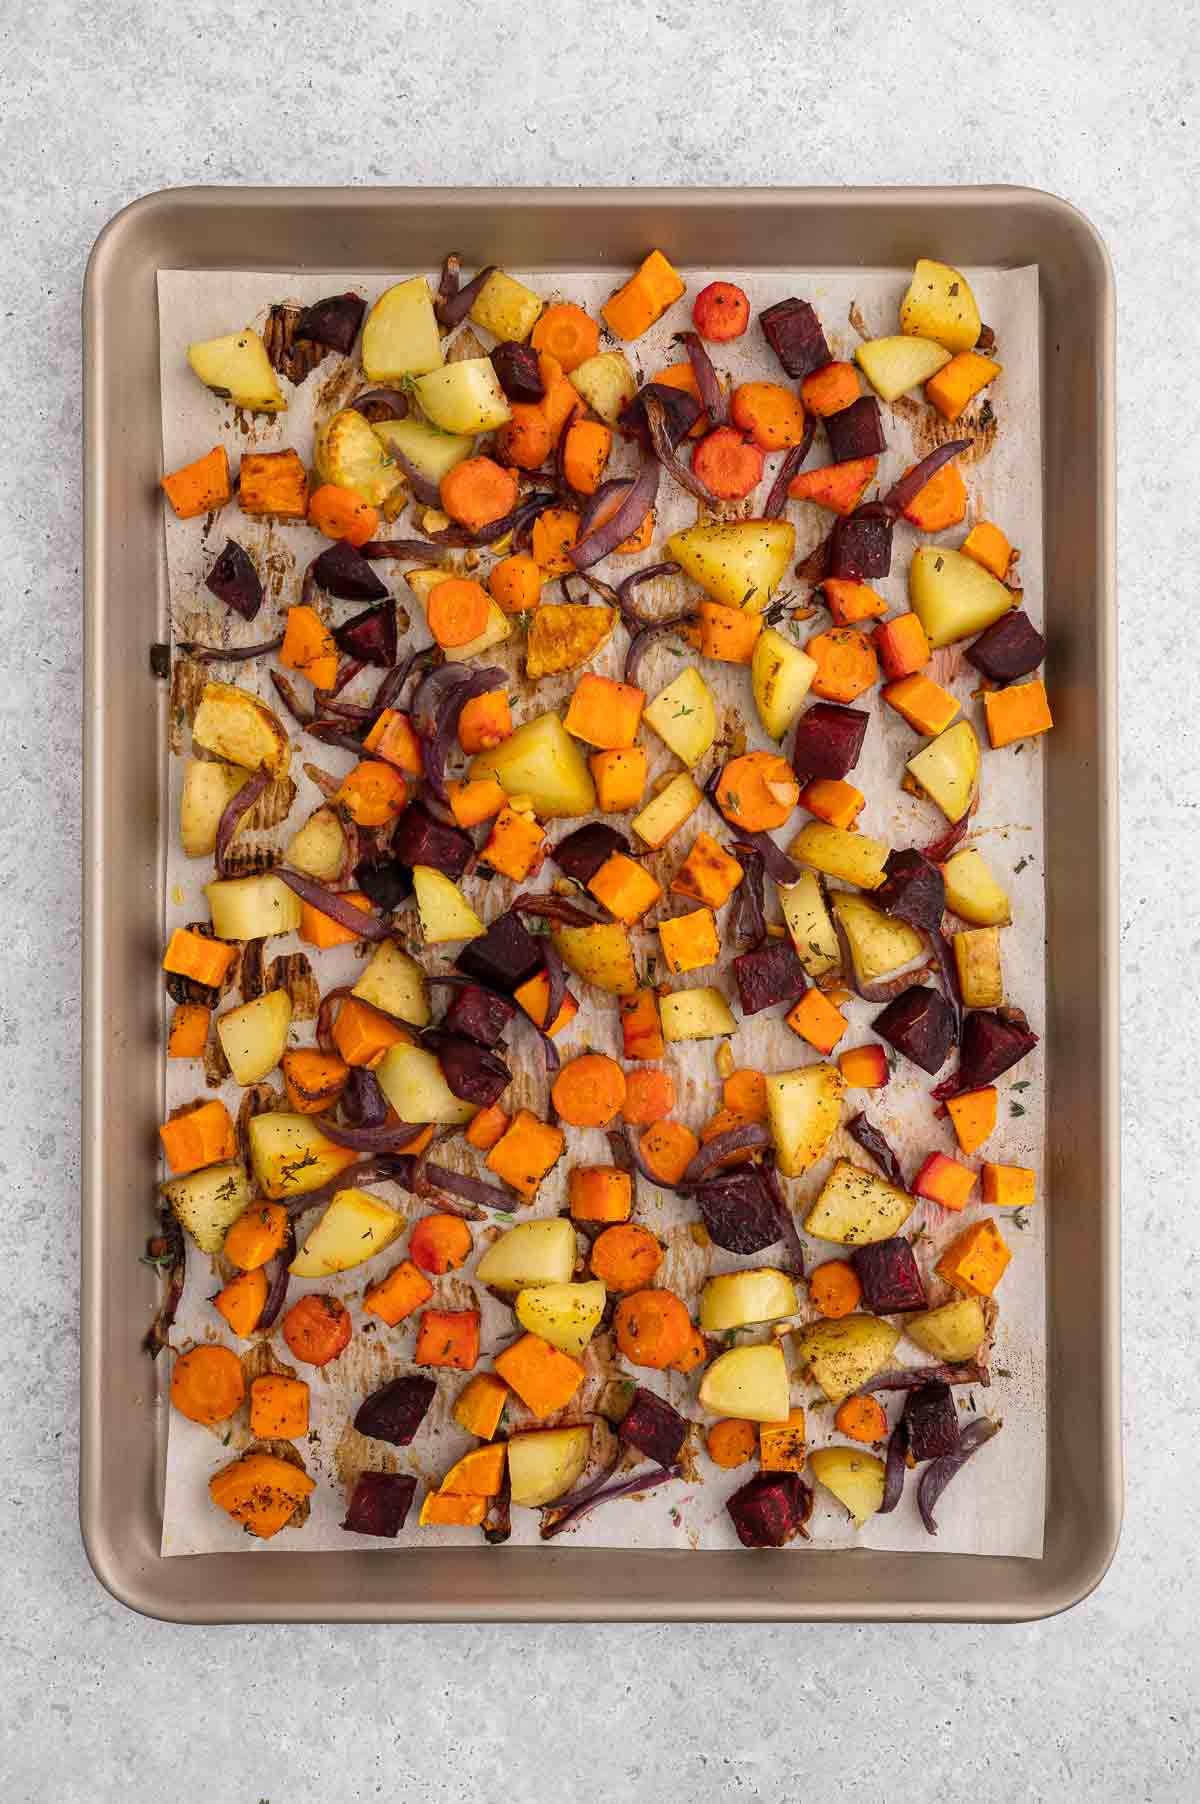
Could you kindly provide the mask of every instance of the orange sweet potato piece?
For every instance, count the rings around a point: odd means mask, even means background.
[[[566,1142],[562,1131],[554,1125],[542,1122],[528,1110],[522,1109],[516,1115],[507,1131],[490,1151],[485,1162],[488,1168],[530,1203],[535,1199],[540,1183],[561,1156]]]
[[[658,999],[655,990],[644,988],[619,999],[619,1005],[623,1039],[623,1055],[626,1060],[657,1060],[664,1056],[665,1044],[662,1034]]]
[[[998,749],[1025,738],[1036,736],[1050,730],[1053,724],[1044,684],[1039,678],[997,690],[984,692],[983,702],[989,741],[993,749]]]
[[[979,521],[970,531],[960,548],[961,552],[983,566],[1001,581],[1006,580],[1013,553],[1012,546],[1003,532],[991,522]]]
[[[697,836],[687,856],[671,884],[671,892],[702,902],[714,909],[720,908],[736,890],[744,875],[743,868],[736,858],[726,852],[709,833],[701,831]]]
[[[532,816],[516,812],[506,805],[493,822],[490,834],[480,853],[481,859],[495,871],[517,882],[522,881],[538,868],[544,856],[545,830]]]
[[[303,674],[317,689],[329,689],[337,675],[338,651],[330,630],[313,607],[299,604],[288,608],[284,642],[279,654],[280,664]]]
[[[568,1182],[569,1210],[573,1218],[580,1221],[619,1223],[627,1221],[632,1211],[632,1182],[630,1174],[615,1167],[599,1166],[577,1166],[570,1171]]]
[[[386,708],[381,713],[363,742],[364,748],[397,768],[407,775],[422,776],[424,767],[421,744],[412,726],[409,716],[393,708]]]
[[[171,1373],[170,1394],[172,1406],[190,1420],[209,1426],[225,1421],[241,1407],[246,1392],[240,1359],[229,1349],[219,1345],[199,1344],[177,1358]]]
[[[304,520],[308,507],[308,475],[303,461],[293,448],[267,453],[244,453],[240,461],[238,499],[241,511],[249,516],[291,520]]]
[[[183,1002],[177,1005],[173,1013],[169,1032],[167,1057],[172,1058],[189,1058],[202,1056],[207,1042],[212,1010],[203,1004]]]
[[[872,635],[884,673],[890,681],[896,681],[920,671],[930,660],[932,651],[920,619],[915,613],[907,612],[876,627]]]
[[[457,734],[460,747],[465,754],[471,755],[495,748],[512,734],[513,726],[508,696],[504,689],[500,689],[470,698],[463,708],[458,721]]]
[[[224,1510],[250,1534],[262,1539],[270,1539],[290,1522],[296,1511],[315,1489],[315,1482],[304,1470],[277,1456],[259,1452],[246,1454],[214,1475],[208,1484],[212,1501]]]
[[[790,498],[808,501],[843,516],[853,512],[876,473],[879,457],[869,456],[822,467],[811,471],[803,471],[791,480],[788,491]]]
[[[305,1381],[292,1377],[268,1374],[252,1380],[250,1396],[250,1423],[252,1435],[262,1439],[298,1439],[306,1436],[309,1428],[309,1386]]]
[[[496,1371],[537,1419],[542,1420],[567,1406],[582,1383],[585,1375],[582,1364],[535,1334],[527,1333],[497,1356],[494,1363]]]
[[[465,1431],[485,1441],[490,1441],[495,1435],[509,1395],[508,1388],[501,1379],[490,1373],[480,1373],[469,1380],[456,1400],[452,1413],[454,1422]]]
[[[339,1057],[317,1048],[291,1049],[283,1054],[281,1064],[289,1106],[298,1113],[319,1114],[327,1111],[341,1094],[349,1079],[349,1066]]]
[[[479,1353],[480,1314],[477,1310],[450,1311],[437,1309],[425,1309],[420,1318],[414,1361],[418,1366],[447,1367],[459,1370],[471,1370],[477,1362]]]
[[[269,1280],[264,1268],[260,1268],[240,1273],[225,1286],[214,1300],[214,1306],[236,1336],[245,1340],[253,1334],[265,1306],[269,1289]]]
[[[358,998],[351,996],[342,1001],[332,1031],[332,1037],[339,1053],[348,1065],[358,1065],[372,1068],[380,1062],[392,1045],[412,1043],[412,1035],[381,1012]]]
[[[194,518],[224,506],[231,497],[231,483],[227,451],[219,444],[199,459],[162,477],[159,482],[177,517],[181,519]]]
[[[174,929],[161,967],[164,971],[186,977],[207,987],[216,988],[220,986],[238,955],[235,947],[188,929]]]
[[[966,1293],[981,1296],[991,1296],[1011,1259],[1011,1253],[998,1229],[991,1220],[982,1220],[965,1229],[942,1254],[935,1267],[936,1274],[956,1289]]]
[[[829,577],[821,585],[821,592],[830,609],[835,625],[847,625],[866,619],[877,618],[887,613],[888,602],[865,583],[850,579]]]
[[[433,1285],[412,1261],[406,1259],[397,1264],[380,1280],[366,1289],[363,1300],[364,1311],[374,1315],[390,1326],[395,1326],[422,1306],[433,1294]]]
[[[819,665],[811,685],[812,693],[830,701],[851,704],[878,681],[878,663],[871,637],[854,629],[834,627],[812,637],[806,643],[804,649]]]
[[[647,755],[643,747],[634,746],[630,748],[593,753],[589,758],[589,768],[596,786],[598,809],[604,813],[625,812],[638,806],[642,800],[647,776]]]
[[[586,671],[578,681],[563,722],[568,732],[588,744],[603,750],[622,750],[634,746],[646,698],[644,690]]]
[[[232,1121],[223,1102],[213,1099],[187,1111],[162,1124],[159,1131],[168,1167],[177,1176],[221,1161],[236,1158],[237,1144]]]

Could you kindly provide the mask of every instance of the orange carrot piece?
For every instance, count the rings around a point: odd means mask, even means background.
[[[614,1324],[618,1349],[631,1363],[661,1370],[671,1365],[683,1355],[690,1342],[692,1325],[685,1305],[673,1292],[660,1289],[644,1289],[623,1297],[615,1312]]]
[[[676,1185],[701,1146],[696,1135],[683,1124],[665,1119],[654,1124],[639,1138],[639,1151],[643,1162],[657,1179],[667,1185]]]
[[[800,785],[788,761],[777,754],[766,752],[751,752],[733,760],[723,769],[716,791],[718,807],[733,825],[752,831],[769,831],[784,825],[799,801]]]
[[[516,507],[518,496],[518,481],[513,472],[485,456],[467,458],[453,467],[441,480],[439,491],[442,509],[451,519],[472,531],[477,531],[502,519]]]
[[[612,434],[608,427],[599,422],[577,419],[567,430],[563,454],[563,469],[568,483],[578,493],[592,495],[599,486],[611,452]]]
[[[430,591],[427,604],[427,625],[436,642],[445,648],[454,649],[468,644],[482,634],[488,621],[489,599],[481,584],[469,578],[451,577],[437,584]]]
[[[693,472],[718,499],[738,500],[750,495],[763,477],[763,454],[757,443],[747,441],[738,430],[723,426],[707,434],[695,448],[692,458]]]
[[[822,1316],[828,1319],[839,1319],[855,1312],[862,1298],[862,1287],[853,1266],[846,1261],[834,1259],[824,1263],[810,1273],[808,1283],[810,1300]]]
[[[357,548],[374,537],[379,523],[379,513],[374,507],[351,490],[327,483],[319,486],[310,495],[307,514],[309,524],[331,540],[345,540]]]
[[[808,655],[816,660],[819,668],[811,683],[812,693],[830,701],[852,703],[878,681],[878,662],[871,636],[851,628],[833,627],[808,639],[804,648]]]
[[[607,1127],[622,1110],[627,1090],[626,1079],[620,1066],[606,1055],[591,1053],[576,1057],[561,1068],[552,1086],[552,1097],[558,1116],[569,1125],[577,1127]]]
[[[597,353],[599,344],[599,325],[583,309],[572,302],[553,304],[545,309],[533,328],[530,339],[533,348],[554,358],[565,375]]]
[[[578,1166],[571,1169],[568,1180],[568,1194],[571,1217],[580,1221],[619,1223],[628,1221],[632,1208],[632,1180],[630,1174],[615,1167],[599,1166]]]
[[[757,1435],[754,1423],[736,1418],[726,1418],[714,1423],[708,1430],[706,1436],[706,1449],[710,1458],[719,1467],[730,1470],[737,1468],[753,1459],[757,1446]]]
[[[805,408],[800,396],[781,385],[765,382],[752,382],[735,387],[731,400],[731,415],[735,424],[750,435],[761,450],[769,452],[784,449],[802,442],[805,429]]]
[[[749,1068],[740,1068],[724,1080],[722,1093],[724,1104],[740,1113],[747,1121],[766,1121],[767,1112],[765,1075],[760,1071]]]
[[[538,566],[545,574],[558,575],[570,573],[574,567],[566,553],[577,542],[579,515],[572,510],[561,508],[547,508],[537,517],[532,528],[531,541],[532,554]]]
[[[671,1364],[670,1369],[685,1375],[706,1362],[709,1352],[707,1342],[699,1328],[692,1325],[688,1341],[683,1351]]]
[[[543,574],[535,559],[523,554],[515,554],[504,558],[494,565],[488,576],[488,591],[504,613],[511,614],[527,611],[540,603]]]
[[[352,1319],[344,1304],[336,1297],[319,1293],[309,1293],[298,1300],[285,1315],[282,1325],[283,1338],[294,1356],[301,1361],[318,1367],[329,1363],[344,1350],[352,1337]]]
[[[554,443],[549,422],[540,404],[512,403],[511,418],[498,429],[495,441],[497,456],[518,469],[533,471],[541,467],[554,449]]]
[[[490,1151],[508,1129],[511,1118],[499,1105],[494,1104],[479,1110],[466,1129],[465,1136],[469,1144],[482,1151]]]
[[[390,763],[380,760],[363,760],[344,778],[335,798],[359,826],[380,827],[390,824],[403,810],[408,798],[407,788],[403,775]]]
[[[664,1070],[651,1067],[633,1071],[626,1076],[626,1094],[621,1113],[624,1121],[632,1125],[648,1126],[669,1116],[676,1103],[676,1087],[672,1075]]]
[[[876,473],[878,466],[878,456],[850,460],[797,474],[789,484],[788,493],[791,498],[810,502],[843,516],[853,512]]]
[[[835,1411],[834,1424],[836,1430],[848,1439],[865,1444],[877,1444],[887,1436],[888,1420],[885,1412],[875,1398],[868,1396],[850,1396]]]
[[[741,336],[748,327],[750,315],[750,303],[745,291],[735,284],[723,281],[714,281],[701,290],[693,303],[692,316],[696,329],[703,338],[715,342],[729,342]]]
[[[821,585],[821,593],[830,609],[835,624],[844,625],[867,619],[877,618],[887,613],[888,603],[865,583],[847,579],[829,577]]]
[[[409,1254],[412,1261],[426,1274],[439,1276],[458,1269],[470,1258],[473,1246],[471,1231],[467,1221],[454,1215],[435,1213],[421,1218],[410,1235]]]
[[[162,477],[160,484],[177,517],[181,519],[190,519],[218,509],[229,502],[231,494],[231,482],[227,452],[223,446],[216,446],[201,458]]]
[[[225,1421],[240,1408],[246,1394],[241,1362],[231,1350],[219,1345],[199,1344],[177,1358],[171,1374],[170,1395],[172,1406],[190,1420],[209,1426]]]
[[[630,1293],[644,1289],[651,1283],[663,1259],[663,1249],[654,1235],[642,1225],[625,1222],[605,1229],[593,1244],[590,1261],[593,1274],[614,1292]]]
[[[465,704],[459,717],[457,729],[458,742],[463,752],[470,755],[493,749],[511,735],[513,727],[508,694],[502,689],[471,697]]]

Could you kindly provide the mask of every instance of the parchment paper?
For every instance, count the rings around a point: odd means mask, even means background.
[[[1000,1082],[1000,1118],[986,1157],[1038,1168],[1038,1206],[999,1224],[1014,1256],[1000,1287],[990,1389],[955,1389],[963,1422],[979,1411],[1005,1424],[940,1500],[936,1541],[922,1532],[911,1478],[899,1509],[855,1534],[842,1507],[818,1484],[810,1541],[792,1544],[796,1558],[843,1546],[1039,1557],[1042,1550],[1045,1458],[1045,1308],[1042,1068],[1041,1051]],[[340,1527],[353,1478],[365,1467],[408,1470],[433,1483],[472,1442],[449,1418],[462,1377],[441,1373],[438,1396],[411,1448],[398,1450],[358,1436],[348,1422],[366,1392],[411,1367],[416,1317],[389,1331],[360,1310],[362,1291],[404,1253],[403,1239],[365,1265],[317,1287],[293,1279],[289,1303],[309,1288],[331,1288],[353,1312],[354,1340],[332,1367],[298,1369],[312,1389],[312,1433],[298,1448],[317,1485],[308,1522],[264,1544],[247,1537],[206,1495],[209,1476],[252,1442],[245,1409],[231,1425],[209,1432],[170,1412],[162,1549],[168,1555],[230,1550],[370,1548],[383,1552],[478,1541],[478,1531],[416,1528],[424,1482],[398,1542],[347,1536]],[[186,362],[186,344],[264,321],[270,304],[356,288],[371,302],[386,284],[376,276],[159,272],[164,468],[173,469],[223,441],[231,452],[292,446],[310,463],[314,427],[361,387],[361,370],[332,353],[299,388],[281,380],[290,408],[278,417],[240,416],[197,383]],[[1026,609],[1040,623],[1042,594],[1037,270],[967,270],[1005,371],[970,414],[975,451],[959,460],[971,495],[966,525],[938,537],[956,546],[974,519],[993,518],[1019,548]],[[231,505],[214,520],[179,521],[164,508],[174,638],[249,644],[280,631],[306,562],[325,543],[306,525],[256,524]],[[1044,1029],[1042,787],[1040,740],[984,756],[982,803],[966,843],[978,846],[1013,899],[1013,923],[1002,934],[1007,996]],[[707,1460],[697,1431],[686,1480],[595,1512],[559,1544],[705,1549],[737,1546],[723,1501],[755,1468],[722,1473]],[[895,332],[904,279],[880,272],[785,274],[685,271],[691,296],[716,275],[741,283],[757,309],[792,292],[814,301],[834,355],[850,356],[859,338]],[[938,809],[899,790],[903,764],[920,743],[896,713],[872,696],[873,724],[853,780],[868,796],[859,827],[895,846],[926,844],[946,828]],[[934,1119],[926,1095],[934,1082],[901,1059],[884,1091],[848,1093],[845,1116],[862,1106],[896,1143],[909,1176],[930,1150],[956,1151],[950,1123]],[[694,1209],[640,1182],[640,1215],[669,1248],[659,1279],[693,1301],[708,1273],[772,1263],[772,1250],[744,1259],[696,1243]],[[229,535],[255,556],[268,594],[255,622],[241,622],[207,594],[202,579]],[[950,431],[913,395],[883,410],[889,447],[880,467],[879,490]],[[721,1102],[716,1041],[667,1048],[680,1093],[679,1116],[697,1130]],[[779,1007],[741,1023],[731,1045],[738,1065],[788,1070],[817,1056],[786,1027]],[[654,1387],[700,1423],[694,1380],[625,1368],[606,1337],[597,1337],[576,1407],[592,1408],[612,1374]],[[222,1282],[216,1265],[189,1243],[187,1284],[171,1343],[231,1339],[208,1299]],[[922,1202],[908,1223],[934,1304],[951,1294],[931,1273],[940,1249],[967,1223],[989,1214],[975,1193],[962,1217]],[[745,670],[706,661],[703,674],[723,707],[725,737],[764,747]],[[165,929],[208,917],[201,886],[213,876],[211,859],[185,860],[172,829]],[[564,1059],[588,1046],[620,1055],[616,1006],[573,979],[581,1011],[558,1045]],[[566,702],[576,675],[527,684],[523,675],[523,638],[519,633],[487,658],[508,665],[517,722]],[[514,1329],[510,1312],[471,1284],[471,1267],[438,1283],[434,1303],[483,1306],[481,1370]],[[341,774],[352,760],[296,732],[292,772],[300,788],[288,824],[259,837],[280,847],[322,798],[300,769],[306,759]],[[537,1038],[518,1021],[511,1036],[514,1102],[544,1113],[546,1093]],[[572,1131],[566,1155],[541,1188],[534,1214],[564,1210],[569,1165],[610,1158],[602,1133]],[[781,379],[772,354],[754,325],[742,340],[713,356],[740,381]],[[615,278],[574,273],[524,277],[545,299],[572,298],[596,313]],[[643,379],[685,354],[669,342],[684,313],[679,307],[626,353]],[[953,648],[937,655],[933,673],[952,688],[987,746],[972,670]],[[799,1375],[790,1349],[793,1403],[806,1406],[810,1449],[835,1441],[833,1411]],[[838,1154],[871,1163],[841,1129],[822,1162],[786,1188],[800,1218]],[[666,888],[698,829],[720,831],[707,808],[648,862]],[[898,612],[907,606],[907,566],[918,535],[900,523],[891,577],[876,585]],[[640,681],[653,694],[692,654],[668,639],[645,658]],[[166,1064],[167,1108],[210,1094],[194,1061]],[[664,477],[656,538],[696,519],[696,505]],[[249,1370],[296,1369],[277,1330],[269,1343],[237,1343]],[[361,968],[357,948],[310,954],[323,991]],[[826,532],[831,517],[806,504],[788,503],[801,558]],[[500,878],[465,885],[485,921],[497,917],[517,887]],[[210,675],[272,694],[264,661],[212,667]],[[667,897],[635,934],[644,969],[659,955],[655,921],[676,908]],[[427,642],[421,612],[398,570],[380,566],[412,618],[411,644]],[[640,594],[652,611],[676,611],[688,590],[676,577]],[[864,1042],[876,1007],[853,1000],[843,1047]],[[591,668],[619,676],[627,639],[620,626]],[[538,1512],[516,1508],[512,1545],[537,1543]],[[425,1207],[387,1183],[371,1187],[414,1220]],[[678,763],[646,729],[651,779]],[[707,970],[674,982],[734,988],[731,973]],[[461,1140],[437,1153],[463,1170],[480,1169]],[[187,755],[186,695],[176,688],[176,737]],[[370,671],[345,696],[367,700],[380,678]],[[840,1249],[809,1240],[809,1270]],[[421,953],[430,969],[446,968],[453,946]],[[829,623],[821,609],[796,629],[800,640]],[[304,948],[292,937],[267,942],[267,957]],[[926,1356],[902,1339],[896,1363],[922,1364]],[[292,1043],[312,1043],[312,1021],[293,1023]],[[633,465],[633,453],[619,446],[609,474]],[[600,570],[616,579],[636,565],[627,558]],[[182,757],[174,757],[172,797],[177,808]],[[240,1092],[230,1083],[221,1092],[235,1114]],[[779,837],[786,843],[806,817],[798,813]],[[331,618],[346,618],[354,606],[330,602]],[[769,1338],[766,1329],[740,1331],[739,1341]],[[770,457],[760,503],[780,459]],[[819,441],[809,466],[829,460]],[[894,1420],[903,1399],[884,1399]],[[409,534],[408,513],[390,531]],[[797,1325],[815,1315],[805,1300]]]

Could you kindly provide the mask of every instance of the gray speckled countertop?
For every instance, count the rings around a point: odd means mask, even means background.
[[[1200,1209],[1186,1175],[1196,1136],[1194,961],[1200,948],[1195,606],[1200,470],[1190,425],[1200,348],[1199,155],[1200,13],[1176,0],[993,0],[985,6],[693,5],[674,0],[538,7],[341,4],[334,8],[11,0],[0,12],[0,140],[5,146],[0,362],[11,413],[0,441],[0,568],[4,573],[2,754],[6,823],[0,855],[6,977],[0,995],[0,1083],[8,1125],[0,1142],[0,1256],[39,1276],[5,1292],[0,1332],[9,1396],[0,1414],[0,1792],[6,1804],[171,1799],[173,1804],[301,1804],[388,1796],[436,1804],[534,1804],[550,1798],[764,1799],[893,1795],[919,1800],[1192,1801],[1199,1795],[1195,1335]],[[1123,730],[1127,1521],[1120,1554],[1099,1593],[1067,1617],[1029,1628],[632,1628],[180,1629],[135,1618],[101,1592],[86,1565],[76,1530],[76,1318],[79,552],[79,290],[89,245],[107,218],[136,194],[176,183],[1026,183],[1064,193],[1094,219],[1114,254],[1120,303],[1120,460]]]

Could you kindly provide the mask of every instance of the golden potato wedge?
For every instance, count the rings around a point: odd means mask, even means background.
[[[882,1318],[865,1314],[852,1314],[842,1318],[815,1322],[795,1334],[794,1340],[800,1360],[831,1403],[838,1405],[884,1367],[900,1338],[900,1330]]]
[[[218,758],[250,771],[266,768],[273,776],[286,774],[292,753],[289,738],[278,716],[264,701],[233,685],[211,681],[205,685],[193,725],[193,738],[195,743]]]

